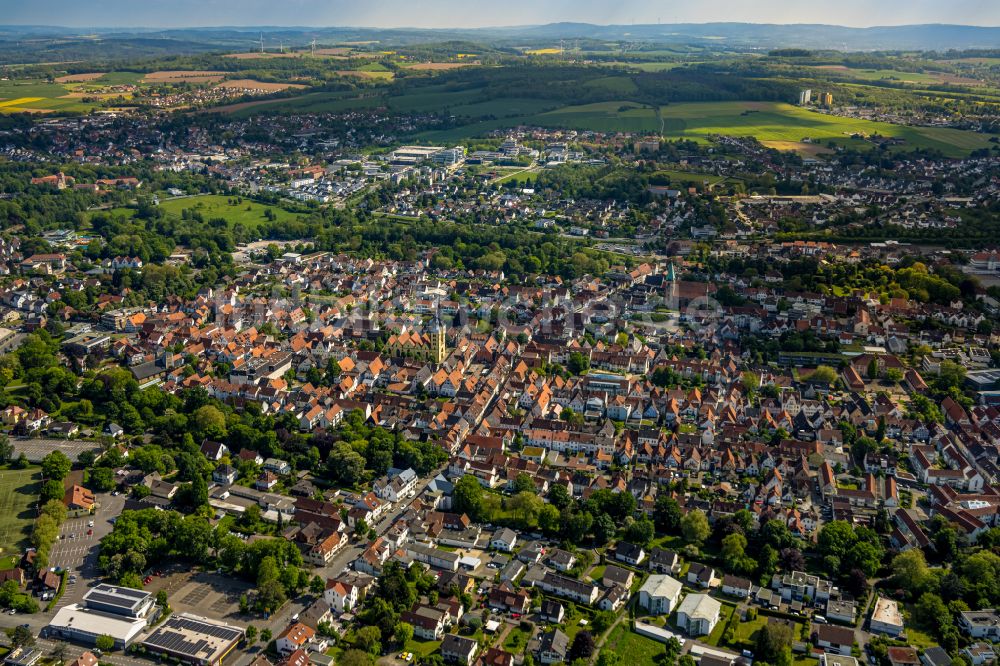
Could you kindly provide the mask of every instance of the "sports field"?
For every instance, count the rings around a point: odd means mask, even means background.
[[[35,518],[33,507],[38,500],[41,478],[38,468],[31,467],[21,470],[0,470],[0,557],[6,557],[18,551],[24,544],[24,540],[29,536],[32,524]]]

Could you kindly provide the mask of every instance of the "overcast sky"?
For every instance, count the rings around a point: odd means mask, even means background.
[[[606,24],[701,22],[727,21],[765,23],[821,23],[855,26],[938,23],[1000,26],[1000,0],[712,0],[705,2],[682,0],[254,0],[0,0],[0,24],[29,24],[98,27],[175,27],[231,25],[413,27],[467,27],[524,25],[566,21]]]

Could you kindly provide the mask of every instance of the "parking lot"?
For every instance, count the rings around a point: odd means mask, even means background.
[[[165,571],[163,576],[155,576],[145,588],[153,594],[162,589],[167,592],[172,607],[177,611],[194,613],[220,620],[232,620],[240,618],[239,600],[241,595],[249,592],[254,588],[251,584],[234,577],[207,572],[198,572],[182,571],[178,569],[176,572]]]
[[[59,450],[74,462],[78,461],[80,455],[87,451],[100,452],[100,445],[92,441],[43,438],[15,438],[10,440],[14,447],[15,457],[23,453],[30,462],[39,463],[48,454],[55,450]]]
[[[115,496],[106,493],[96,495],[97,505],[94,515],[68,518],[61,526],[59,539],[53,544],[48,565],[69,570],[70,576],[67,580],[66,588],[58,606],[74,603],[81,599],[91,581],[99,576],[98,560],[99,552],[99,541],[113,529],[113,525],[110,521],[120,515],[124,506],[125,496]],[[78,577],[74,582],[73,576]]]

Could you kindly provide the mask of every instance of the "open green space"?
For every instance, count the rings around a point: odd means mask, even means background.
[[[653,176],[669,179],[671,184],[700,185],[707,183],[710,185],[714,185],[726,180],[725,176],[704,173],[673,170],[659,170]]]
[[[412,639],[406,643],[402,651],[405,652],[410,652],[414,654],[416,658],[425,658],[437,651],[440,647],[442,641],[428,641],[417,639]]]
[[[658,655],[664,653],[665,649],[663,645],[656,641],[633,632],[624,624],[619,624],[610,634],[602,650],[616,653],[621,657],[624,664],[651,664]]]
[[[12,469],[0,470],[0,556],[6,557],[17,554],[30,533],[31,526],[36,516],[32,507],[37,503],[41,480],[40,474],[37,468],[30,467],[22,470]]]
[[[206,194],[165,200],[160,203],[160,207],[165,213],[180,216],[187,209],[201,214],[206,221],[216,218],[224,218],[231,226],[240,225],[252,229],[267,221],[266,211],[271,210],[277,222],[297,219],[299,215],[279,207],[262,204],[244,198],[240,200],[236,197]]]

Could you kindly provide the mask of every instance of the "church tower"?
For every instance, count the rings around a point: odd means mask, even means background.
[[[437,364],[442,363],[446,356],[447,339],[447,328],[441,319],[439,310],[429,324],[428,329],[428,335],[430,343],[430,348],[428,351],[428,359]]]

